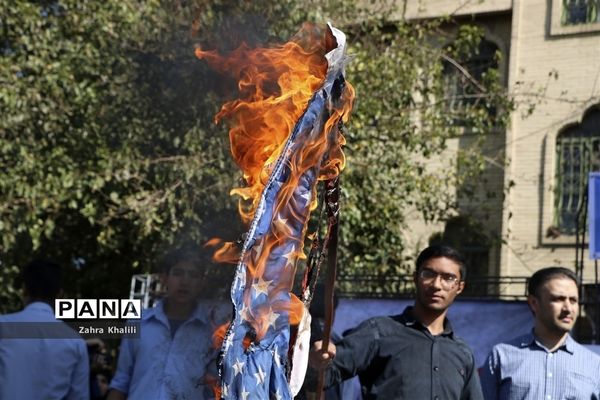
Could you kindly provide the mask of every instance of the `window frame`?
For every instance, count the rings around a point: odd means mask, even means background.
[[[505,78],[505,62],[503,62],[496,57],[497,54],[505,54],[498,41],[489,38],[487,32],[481,40],[479,51],[483,53],[487,45],[495,50],[489,53],[490,57],[485,57],[481,54],[472,55],[470,59],[466,60],[457,60],[475,80],[480,79],[482,74],[492,69],[498,71],[502,83],[506,85]],[[478,100],[471,101],[468,91],[474,83],[468,82],[458,82],[462,79],[467,80],[464,74],[454,65],[448,61],[444,61],[443,74],[445,82],[444,92],[446,97],[456,96],[456,99],[447,102],[446,106],[451,114],[463,108],[468,107]],[[463,133],[469,133],[471,127],[458,117],[454,121],[455,126],[460,129]],[[489,112],[493,114],[498,112],[494,109],[490,109]],[[452,46],[452,41],[442,47]],[[484,64],[488,64],[487,68],[481,69]]]
[[[579,167],[576,173],[579,177],[578,186],[579,184],[578,205],[583,201],[587,188],[586,184],[588,175],[595,167],[600,169],[600,129],[596,132],[595,130],[588,134],[578,134],[577,130],[585,130],[588,118],[596,118],[600,117],[600,104],[585,108],[582,118],[564,126],[558,132],[554,139],[554,173],[552,177],[553,187],[551,193],[553,197],[550,218],[553,227],[561,228],[562,205],[564,200],[562,191],[564,175],[563,174],[564,166],[563,162],[564,146],[569,145],[573,147],[577,146],[580,153],[580,159],[585,165]],[[561,229],[561,235],[556,239],[543,238],[544,244],[574,244],[576,232],[566,232]],[[587,156],[583,155],[587,159],[581,159],[582,155],[582,151],[588,151]],[[592,125],[591,129],[594,129],[593,120],[588,123]],[[597,154],[595,159],[592,154]],[[577,206],[573,209],[577,211]]]
[[[562,22],[564,0],[552,0],[551,18],[550,25],[550,35],[552,36],[569,35],[596,32],[600,31],[600,10],[598,10],[597,22],[593,22],[569,25],[563,25]],[[591,2],[595,0],[587,0]]]

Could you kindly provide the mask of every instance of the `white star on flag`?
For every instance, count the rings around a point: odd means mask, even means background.
[[[250,393],[244,390],[246,389],[242,389],[241,395],[243,400],[246,400],[249,394]]]
[[[295,248],[293,245],[290,250],[285,254],[284,253],[283,258],[287,260],[286,263],[285,268],[290,267],[290,266],[293,267],[295,258]]]
[[[250,317],[248,309],[248,308],[245,304],[242,307],[241,311],[240,309],[240,315],[243,320],[248,321],[249,321]]]
[[[252,251],[253,252],[255,257],[259,255],[262,251],[264,244],[264,239],[259,239],[259,242],[256,246],[256,244],[253,246]]]
[[[262,277],[259,277],[257,282],[252,285],[253,289],[255,290],[257,298],[260,294],[263,294],[268,295],[268,288],[273,281],[272,280],[268,281],[262,279]]]
[[[222,388],[222,396],[225,397],[229,395],[229,385],[225,384],[224,384]]]
[[[274,399],[277,400],[282,400],[282,398],[279,392],[279,390],[277,390],[274,394]]]
[[[275,226],[277,232],[283,233],[285,234],[289,234],[289,228],[287,225],[287,219],[282,218],[279,216],[273,221],[273,225]]]
[[[265,381],[266,374],[265,373],[259,365],[258,373],[254,373],[254,375],[257,381],[257,385],[263,384]]]
[[[223,351],[225,351],[225,352],[231,347],[233,343],[232,342],[232,338],[230,335],[225,341],[225,343]]]
[[[242,369],[244,365],[244,362],[242,362],[238,359],[236,359],[236,363],[233,364],[234,374],[234,376],[238,376],[237,375],[242,373]]]
[[[273,327],[274,330],[275,328],[275,323],[278,318],[281,315],[276,313],[271,310],[267,317],[268,319],[268,325]]]
[[[277,348],[276,346],[274,350],[271,350],[271,356],[272,354],[274,361],[275,359],[275,365],[277,365],[277,368],[281,368],[281,361],[279,358],[279,353],[277,352]]]

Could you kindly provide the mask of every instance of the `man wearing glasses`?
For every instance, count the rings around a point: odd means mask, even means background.
[[[316,342],[311,353],[311,366],[318,369],[326,368],[325,381],[326,387],[357,375],[366,391],[366,399],[449,400],[483,399],[479,380],[472,352],[465,342],[455,335],[446,314],[457,295],[464,291],[466,268],[463,258],[457,251],[447,246],[434,245],[423,250],[417,258],[415,275],[416,297],[414,306],[406,308],[402,314],[388,317],[377,317],[367,320],[354,329],[336,346],[330,344],[327,352],[321,348],[322,342]]]

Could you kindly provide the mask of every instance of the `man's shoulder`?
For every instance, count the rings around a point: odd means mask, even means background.
[[[148,307],[142,309],[142,319],[146,319],[157,314],[157,307]]]
[[[57,321],[55,317],[52,309],[48,304],[40,302],[36,302],[27,305],[21,310],[8,314],[0,315],[0,322],[48,322]]]
[[[577,354],[579,358],[584,359],[587,365],[591,363],[595,365],[600,369],[600,355],[589,349],[585,346],[579,343],[572,339],[572,343],[574,354]]]
[[[371,329],[375,328],[383,333],[387,332],[391,333],[406,329],[406,321],[402,318],[402,314],[398,315],[372,317],[364,321],[358,325],[357,329]]]
[[[508,353],[512,353],[512,354],[524,351],[531,346],[534,342],[533,336],[529,333],[527,334],[520,335],[496,344],[492,348],[492,353],[501,354]]]
[[[23,314],[23,310],[17,312],[5,314],[0,314],[0,322],[22,322],[23,318],[24,318]]]
[[[141,315],[141,319],[131,319],[126,322],[131,323],[138,323],[146,326],[158,324],[160,323],[161,316],[160,315],[165,313],[157,306],[152,307],[142,308]],[[166,320],[166,316],[162,317]]]
[[[215,300],[204,300],[197,303],[197,312],[207,315],[211,323],[221,324],[225,322],[231,318],[231,303],[223,301]]]
[[[453,334],[452,337],[453,343],[454,341],[458,347],[465,348],[471,354],[473,353],[471,348],[468,344],[462,337],[455,334]]]
[[[512,338],[497,344],[497,346],[512,347],[517,347],[522,348],[534,343],[534,338],[531,333],[527,333]]]
[[[374,316],[376,317],[371,317],[362,321],[355,326],[343,332],[343,337],[351,335],[375,335],[376,337],[383,336],[387,336],[393,334],[399,334],[406,326],[395,319],[398,316]]]
[[[403,320],[401,313],[397,315],[393,315],[379,316],[372,317],[364,321],[363,323],[367,323],[373,325],[398,325],[405,326],[407,322]]]

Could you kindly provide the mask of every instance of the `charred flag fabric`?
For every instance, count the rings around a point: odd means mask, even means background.
[[[259,400],[272,399],[293,399],[288,384],[289,368],[288,356],[290,337],[290,314],[294,300],[290,292],[295,273],[296,258],[303,252],[305,231],[316,191],[317,179],[322,178],[324,165],[329,164],[343,143],[338,125],[349,113],[350,86],[346,84],[344,75],[346,38],[341,31],[328,25],[329,40],[336,46],[325,55],[328,63],[327,73],[321,88],[313,94],[302,116],[294,127],[276,161],[272,164],[269,176],[245,238],[230,295],[234,306],[234,316],[225,336],[221,350],[220,368],[221,380],[221,398],[226,399]],[[318,162],[308,162],[309,158]]]

